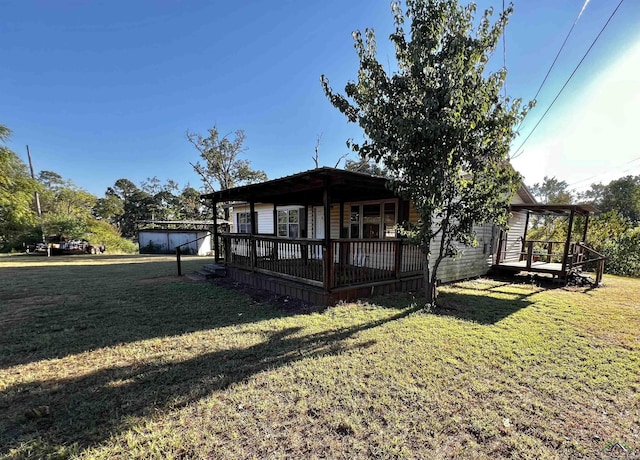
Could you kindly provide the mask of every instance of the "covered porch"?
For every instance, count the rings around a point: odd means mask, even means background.
[[[589,218],[596,213],[597,209],[590,205],[556,205],[534,204],[512,204],[510,209],[514,216],[525,216],[523,228],[515,224],[517,241],[513,236],[502,231],[493,268],[498,270],[516,272],[524,271],[550,274],[562,280],[566,280],[570,274],[581,272],[584,266],[588,264],[595,269],[595,285],[601,284],[606,257],[589,247],[586,242]],[[527,238],[531,215],[558,217],[564,217],[568,219],[566,239],[561,240],[551,240],[531,239]],[[577,225],[578,219],[580,216],[580,225]],[[576,239],[577,234],[580,239]]]
[[[365,292],[369,295],[419,288],[422,277],[422,255],[418,249],[384,231],[386,227],[381,223],[377,235],[367,234],[357,238],[348,234],[350,226],[350,210],[344,204],[356,202],[381,203],[386,202],[391,206],[380,205],[380,219],[394,218],[390,225],[408,219],[409,203],[397,198],[386,186],[386,178],[331,168],[320,168],[258,184],[254,184],[204,195],[214,209],[220,203],[243,203],[250,225],[243,224],[242,230],[247,233],[221,233],[213,231],[216,262],[224,264],[231,277],[261,288],[268,282],[268,289],[285,294],[294,289],[297,296],[319,303],[356,299]],[[300,226],[299,237],[278,237],[278,208],[299,206],[301,222],[314,223]],[[266,228],[262,223],[258,233],[258,210],[273,212],[272,228]],[[394,213],[386,213],[390,207]]]

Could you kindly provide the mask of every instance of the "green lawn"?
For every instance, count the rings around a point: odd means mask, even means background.
[[[16,256],[0,258],[0,457],[13,458],[445,458],[603,458],[626,455],[621,449],[640,449],[640,280],[606,276],[604,289],[550,288],[488,280],[468,281],[441,289],[441,307],[431,314],[421,311],[407,297],[381,298],[370,303],[342,305],[311,313],[258,303],[246,295],[207,284],[194,284],[175,277],[175,259],[161,256],[85,256],[46,258]],[[185,258],[185,272],[201,265],[204,259]]]

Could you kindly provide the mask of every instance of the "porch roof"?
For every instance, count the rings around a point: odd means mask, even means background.
[[[386,187],[387,178],[375,176],[363,173],[327,167],[323,167],[260,183],[242,186],[201,195],[202,198],[220,202],[239,201],[271,203],[278,205],[294,204],[309,205],[321,205],[323,201],[323,193],[326,186],[330,192],[331,202],[363,201],[367,200],[386,199],[395,197],[394,193]]]
[[[575,205],[565,204],[512,204],[509,208],[513,211],[527,211],[532,213],[542,215],[561,216],[570,215],[572,211],[575,215],[588,216],[599,212],[599,210],[590,204],[579,204]]]

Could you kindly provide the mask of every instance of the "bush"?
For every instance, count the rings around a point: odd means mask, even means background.
[[[132,254],[137,253],[137,245],[132,241],[121,236],[118,230],[112,225],[104,220],[90,219],[88,223],[89,231],[88,239],[93,246],[103,244],[106,246],[107,252],[114,253],[119,253]]]
[[[604,253],[608,258],[605,264],[606,272],[617,275],[635,277],[640,277],[640,226],[625,231],[617,237],[606,242],[603,249]]]

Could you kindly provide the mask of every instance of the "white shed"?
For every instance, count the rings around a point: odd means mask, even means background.
[[[166,254],[175,253],[176,247],[182,245],[181,250],[181,254],[187,254],[203,256],[212,255],[213,250],[211,232],[213,225],[213,221],[138,221],[138,239],[139,253],[144,254]]]

